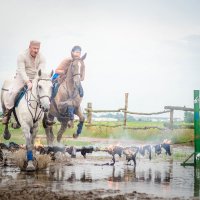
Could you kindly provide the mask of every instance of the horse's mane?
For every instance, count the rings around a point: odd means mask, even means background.
[[[50,72],[49,74],[46,70],[42,70],[40,68],[37,72],[37,74],[35,78],[36,80],[41,79],[50,79]],[[53,74],[53,70],[52,69],[51,76]]]

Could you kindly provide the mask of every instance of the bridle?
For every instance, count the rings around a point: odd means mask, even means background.
[[[29,99],[28,96],[28,91],[26,88],[25,98],[27,102],[27,106],[30,113],[32,117],[33,121],[33,123],[37,122],[40,118],[42,114],[42,112],[44,112],[43,108],[42,110],[41,99],[44,98],[48,98],[50,102],[51,96],[46,95],[40,96],[39,94],[39,90],[38,92],[39,88],[38,85],[39,81],[43,80],[46,81],[51,81],[51,79],[49,78],[40,78],[37,80],[36,89],[36,93],[37,97],[35,97],[35,96],[32,92],[32,90],[30,91],[31,93],[30,92],[30,97]],[[31,104],[31,102],[36,102],[36,107],[34,108]],[[41,109],[38,115],[37,114],[38,108],[40,108]],[[30,108],[31,107],[34,110],[36,111],[33,113]],[[32,96],[33,98],[32,100],[31,98]]]
[[[74,67],[75,69],[73,62],[72,62],[70,67],[72,68],[71,73],[71,78],[72,80],[75,76],[79,76],[82,74],[80,73],[74,73]],[[77,91],[79,86],[77,85],[76,84],[75,90],[74,90],[72,95],[69,95],[70,98],[73,99],[75,98],[77,94],[76,95],[76,91]],[[79,68],[81,67],[79,66],[78,66]],[[80,71],[80,70],[81,69],[77,70]]]
[[[74,66],[72,61],[71,65],[72,71],[71,69],[72,77],[73,79],[74,77],[79,75],[80,76],[82,74],[78,73],[74,73],[73,75],[74,70]],[[79,66],[79,68],[80,68],[80,67]]]
[[[44,79],[46,78],[41,78],[39,79],[38,79],[36,88],[37,96],[38,99],[40,101],[38,102],[41,107],[41,99],[44,98],[48,98],[50,102],[51,98],[51,97],[47,95],[39,96],[38,87],[39,89],[38,85],[39,81],[43,80],[46,81],[51,81],[51,82],[53,81],[49,78]]]

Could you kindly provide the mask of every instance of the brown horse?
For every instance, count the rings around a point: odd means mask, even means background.
[[[65,74],[59,77],[58,80],[59,85],[58,91],[55,97],[55,98],[52,99],[49,112],[45,116],[43,120],[43,126],[45,129],[46,134],[47,138],[47,143],[48,145],[52,145],[54,140],[53,127],[47,123],[48,120],[53,121],[56,116],[57,120],[61,123],[61,126],[57,134],[57,142],[61,143],[60,142],[63,134],[68,127],[70,123],[69,122],[73,121],[73,116],[70,116],[76,114],[79,118],[79,123],[77,127],[78,127],[76,133],[73,134],[74,138],[78,137],[82,130],[83,124],[85,119],[81,110],[80,105],[82,100],[82,96],[80,92],[80,89],[82,89],[81,82],[81,76],[85,76],[84,75],[80,73],[82,72],[81,68],[85,66],[83,60],[85,59],[86,55],[83,56],[83,57],[79,59],[73,60],[71,64],[68,68]]]

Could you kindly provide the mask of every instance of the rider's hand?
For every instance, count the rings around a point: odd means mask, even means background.
[[[33,82],[29,81],[27,83],[28,90],[31,90],[32,88],[32,83]]]

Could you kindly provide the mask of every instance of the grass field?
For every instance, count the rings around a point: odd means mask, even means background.
[[[80,137],[104,138],[113,139],[127,139],[140,141],[147,142],[161,142],[165,139],[168,139],[172,141],[172,143],[179,144],[188,143],[192,143],[194,139],[194,129],[177,129],[171,130],[169,129],[165,130],[153,129],[139,130],[123,129],[123,127],[108,127],[118,125],[123,122],[96,122],[94,126],[88,127],[84,126],[83,131]],[[91,142],[84,142],[73,140],[75,141],[68,141],[67,137],[71,137],[74,132],[76,131],[76,127],[77,123],[75,123],[73,129],[68,129],[64,134],[63,143],[67,145],[76,145],[80,146],[85,145],[89,145]],[[130,127],[139,127],[139,128],[151,126],[156,126],[164,129],[164,122],[129,122],[126,124]],[[22,134],[21,129],[14,129],[10,127],[10,131],[12,135],[10,140],[19,144],[25,144],[24,136]],[[46,144],[45,134],[42,126],[40,125],[38,136],[42,136],[42,143]],[[3,135],[3,127],[4,126],[0,125],[0,141],[5,143],[10,141],[4,140]],[[54,127],[54,132],[56,133],[60,125],[57,123]],[[178,123],[180,124],[175,124],[175,127],[178,127],[179,125],[183,125],[183,123]]]

